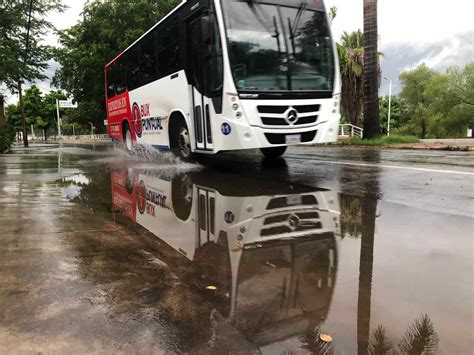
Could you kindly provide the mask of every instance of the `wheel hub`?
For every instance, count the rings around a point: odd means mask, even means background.
[[[183,157],[188,157],[191,153],[191,146],[189,133],[187,129],[187,128],[184,127],[180,129],[178,141],[179,148],[180,152]]]

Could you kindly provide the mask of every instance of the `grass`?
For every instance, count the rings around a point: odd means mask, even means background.
[[[419,142],[419,138],[412,136],[398,136],[390,136],[389,137],[385,136],[370,140],[367,140],[359,138],[352,138],[342,144],[346,145],[372,146],[380,146],[398,144],[410,144]]]

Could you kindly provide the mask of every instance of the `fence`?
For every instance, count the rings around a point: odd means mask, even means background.
[[[96,134],[92,135],[88,134],[90,135],[73,135],[75,136],[65,135],[61,136],[60,140],[63,141],[85,141],[89,142],[104,141],[111,141],[110,135],[106,134]]]
[[[353,137],[359,138],[363,138],[363,129],[359,127],[355,126],[351,124],[341,124],[339,127],[339,134],[338,132],[339,137],[344,138],[355,138]]]

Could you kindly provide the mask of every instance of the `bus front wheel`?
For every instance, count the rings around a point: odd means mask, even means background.
[[[171,139],[171,147],[176,153],[181,160],[186,161],[192,161],[194,158],[191,147],[191,139],[189,131],[187,126],[183,119],[178,119],[172,127],[170,141]]]
[[[276,159],[280,157],[286,152],[287,148],[286,146],[284,146],[280,147],[262,148],[260,150],[267,160],[268,159]]]

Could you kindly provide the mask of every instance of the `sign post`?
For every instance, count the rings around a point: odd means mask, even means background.
[[[77,102],[75,103],[72,102],[72,100],[58,100],[57,98],[56,102],[57,108],[57,121],[58,129],[58,138],[60,141],[61,135],[61,121],[59,108],[77,108],[78,106]]]

